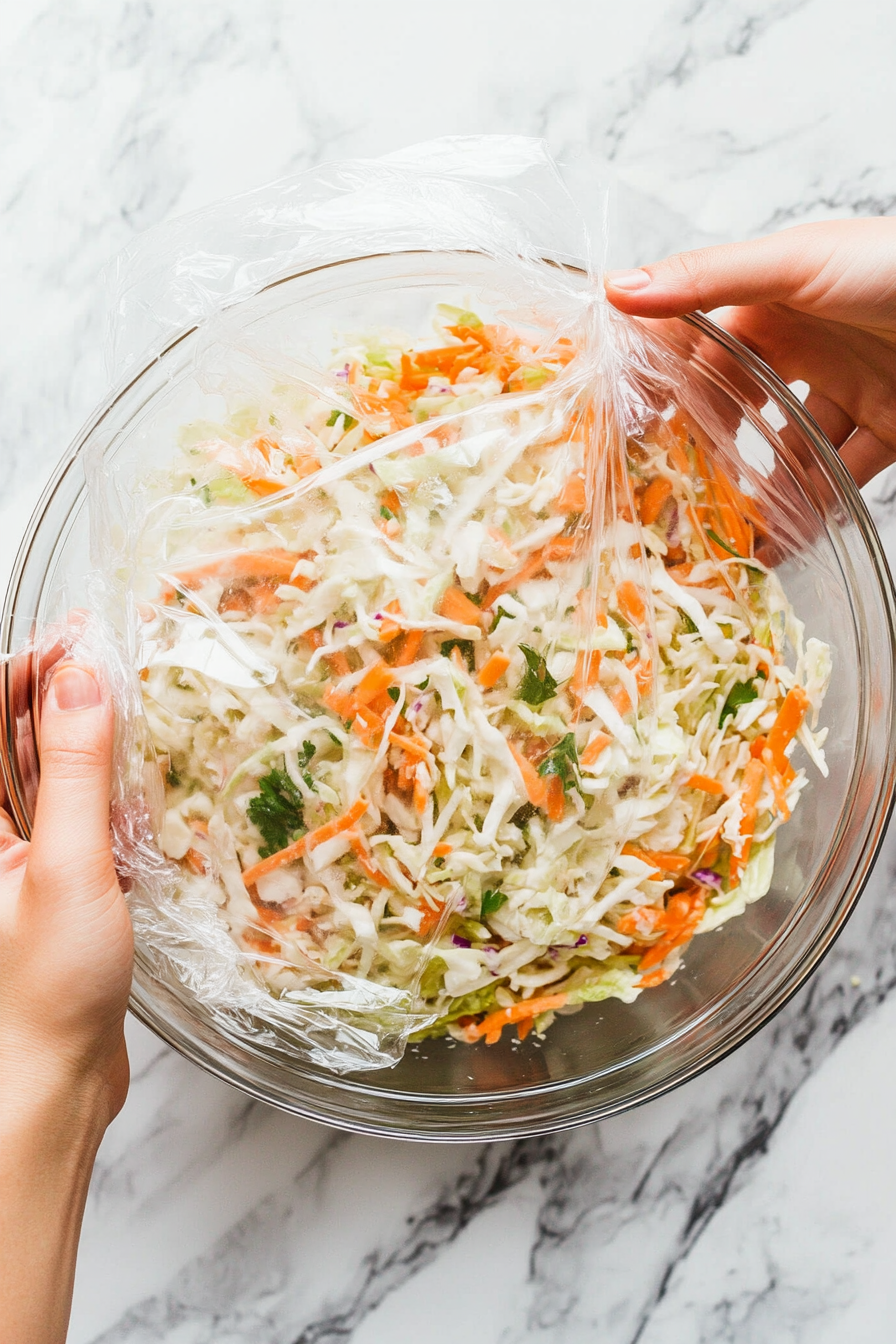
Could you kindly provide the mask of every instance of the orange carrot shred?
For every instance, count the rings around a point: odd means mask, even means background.
[[[392,670],[381,660],[369,666],[353,693],[355,702],[360,705],[366,704],[389,687],[393,683]]]
[[[542,807],[546,800],[547,787],[545,779],[539,775],[536,769],[532,764],[512,743],[507,743],[522,776],[524,785],[528,800],[533,806]]]
[[[395,660],[395,666],[407,666],[415,662],[423,638],[424,632],[418,629],[414,629],[406,631],[402,644],[401,649]]]
[[[598,731],[593,737],[580,756],[580,763],[587,766],[595,763],[612,742],[612,738],[608,734]]]
[[[809,705],[809,699],[802,687],[796,685],[788,693],[779,711],[774,724],[768,735],[767,745],[778,767],[782,772],[787,762],[784,750],[799,730]]]
[[[672,486],[667,477],[657,476],[647,485],[640,500],[639,513],[641,523],[646,526],[655,522],[672,492]]]
[[[248,888],[255,885],[260,877],[302,857],[305,852],[315,848],[345,831],[353,828],[367,810],[368,802],[360,796],[346,812],[306,834],[282,850],[261,860],[244,871],[242,875],[244,885]]]
[[[528,1018],[533,1019],[543,1013],[556,1010],[566,1004],[568,997],[565,992],[521,1001],[507,1008],[494,1011],[486,1015],[479,1024],[471,1024],[467,1032],[471,1040],[485,1038],[487,1044],[493,1044],[498,1041],[504,1026],[518,1023]]]
[[[489,689],[496,685],[509,667],[511,660],[509,656],[502,652],[495,652],[489,658],[478,673],[477,679],[484,688]]]
[[[459,624],[476,626],[480,624],[482,613],[479,607],[474,604],[458,586],[452,586],[447,589],[438,608],[439,614],[448,620]]]
[[[618,586],[617,593],[618,607],[624,618],[632,625],[639,626],[643,624],[646,618],[647,611],[641,591],[635,583],[630,580],[626,580]]]
[[[699,790],[712,795],[724,795],[725,789],[721,782],[713,778],[700,774],[694,774],[685,781],[686,787],[693,789]]]

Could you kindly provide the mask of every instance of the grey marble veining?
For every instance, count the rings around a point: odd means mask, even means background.
[[[71,1344],[375,1344],[544,1341],[548,1344],[813,1344],[893,1338],[896,1173],[890,1134],[896,1087],[888,1061],[896,1051],[896,839],[889,839],[854,918],[820,970],[771,1025],[713,1070],[651,1106],[594,1127],[531,1141],[466,1147],[408,1145],[341,1135],[256,1105],[187,1064],[132,1022],[133,1090],[100,1155],[86,1218]],[[448,10],[397,0],[382,8],[264,0],[23,0],[0,26],[0,324],[0,567],[8,571],[27,515],[61,450],[105,390],[103,269],[114,252],[150,224],[328,157],[379,153],[435,134],[511,131],[545,135],[560,156],[603,155],[619,177],[613,256],[618,265],[810,219],[896,210],[896,86],[891,75],[896,11],[874,0],[633,0],[632,4],[459,0]],[[866,492],[891,559],[896,557],[896,479],[890,474]]]

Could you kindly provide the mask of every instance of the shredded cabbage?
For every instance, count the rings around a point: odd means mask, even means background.
[[[433,1033],[494,1041],[508,1023],[543,1031],[557,1010],[614,996],[628,1002],[673,973],[690,938],[741,911],[770,888],[776,829],[790,816],[807,778],[788,759],[796,738],[822,771],[824,731],[815,728],[831,669],[828,648],[810,639],[787,665],[787,634],[798,627],[777,579],[754,555],[755,507],[716,467],[681,413],[650,419],[629,442],[628,481],[600,544],[624,562],[592,585],[585,422],[558,411],[548,394],[574,356],[567,342],[548,346],[441,305],[439,348],[426,348],[391,330],[359,336],[337,354],[335,398],[274,387],[265,406],[243,405],[224,423],[185,426],[178,460],[152,482],[156,500],[140,543],[147,588],[139,655],[146,716],[166,785],[161,848],[181,866],[184,898],[214,902],[253,975],[277,998],[360,980],[413,994]],[[341,467],[388,433],[399,447],[348,472]]]

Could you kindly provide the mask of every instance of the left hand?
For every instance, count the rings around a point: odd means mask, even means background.
[[[40,729],[41,774],[32,841],[17,837],[5,812],[0,812],[0,1338],[7,1344],[64,1344],[81,1219],[94,1157],[104,1130],[123,1105],[128,1085],[128,1063],[123,1028],[131,980],[133,942],[130,920],[113,864],[109,825],[114,711],[98,677],[89,668],[65,661],[55,668],[43,708]]]

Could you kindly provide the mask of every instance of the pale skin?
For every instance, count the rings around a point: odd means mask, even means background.
[[[717,319],[777,371],[785,382],[805,381],[811,390],[805,404],[837,449],[860,486],[896,459],[896,218],[872,218],[805,225],[751,241],[680,254],[636,271],[612,273],[606,277],[607,298],[622,312],[643,318],[667,318],[693,311],[723,309]]]
[[[113,714],[99,680],[87,668],[62,663],[54,672],[41,720],[41,785],[31,843],[17,838],[5,813],[0,838],[0,1338],[7,1344],[63,1344],[67,1332],[78,1238],[91,1169],[102,1135],[125,1101],[128,1084],[128,1063],[123,1031],[133,955],[131,924],[113,864],[109,835],[109,812]]]
[[[115,872],[108,835],[113,713],[99,677],[71,663],[57,666],[41,721],[41,784],[32,842],[20,841],[0,810],[0,1338],[4,1344],[63,1344],[67,1330],[78,1238],[91,1169],[103,1132],[123,1105],[129,1081],[123,1029],[133,955],[130,921]],[[861,485],[896,458],[896,219],[867,219],[806,226],[758,240],[684,254],[606,280],[608,298],[620,311],[651,319],[725,308],[720,320],[790,382],[804,380],[811,388],[807,404]]]

